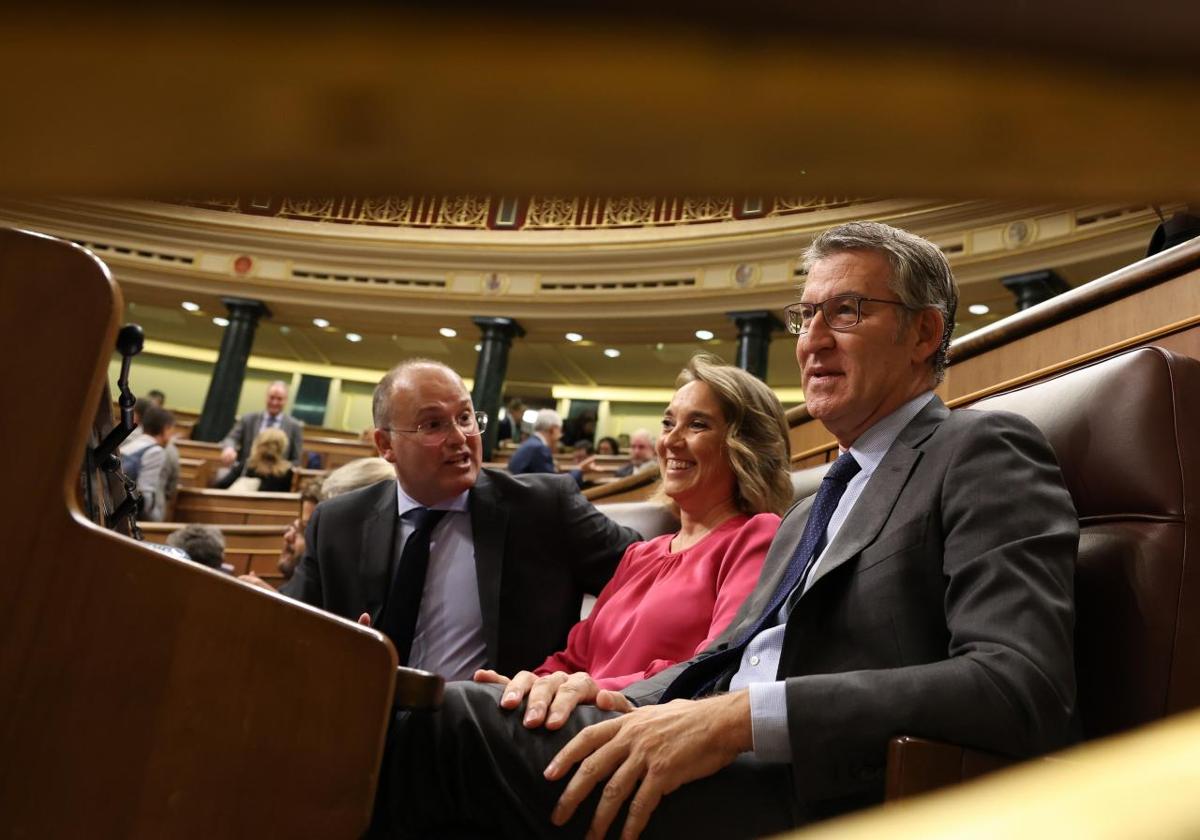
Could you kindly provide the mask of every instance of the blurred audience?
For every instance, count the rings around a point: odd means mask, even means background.
[[[128,441],[121,454],[122,470],[136,485],[142,499],[138,518],[151,521],[164,521],[169,499],[173,497],[178,485],[178,452],[169,458],[165,450],[175,426],[174,416],[168,410],[149,404],[141,418],[141,432],[134,440]]]
[[[620,446],[618,441],[612,437],[606,436],[599,439],[596,445],[596,454],[601,455],[607,455],[614,456],[620,454]]]
[[[278,569],[285,580],[290,579],[305,549],[304,537],[308,522],[316,506],[322,499],[324,478],[314,478],[305,482],[300,489],[301,512],[299,517],[286,529],[283,538],[283,544],[278,562]]]
[[[214,486],[218,489],[230,489],[239,478],[258,479],[258,485],[255,489],[261,492],[290,492],[292,484],[292,464],[284,455],[289,444],[287,435],[280,428],[267,428],[255,438],[248,459],[240,469],[236,465]]]
[[[515,475],[538,473],[555,473],[559,471],[554,460],[554,454],[562,437],[562,421],[560,415],[552,409],[541,409],[537,414],[533,427],[533,435],[521,443],[508,462],[508,471]],[[568,471],[579,487],[583,482],[582,472],[591,467],[595,460],[594,456],[589,456],[579,462],[577,467]]]
[[[522,439],[522,425],[525,406],[520,398],[513,398],[506,404],[504,417],[499,420],[497,442],[512,441],[518,444]]]
[[[655,442],[653,437],[647,429],[637,429],[630,435],[630,461],[615,472],[616,477],[624,477],[654,466],[656,462],[654,457]]]
[[[222,442],[221,462],[226,467],[232,467],[236,461],[246,461],[254,441],[261,432],[269,428],[277,428],[285,434],[287,442],[284,458],[294,464],[298,464],[303,451],[303,424],[283,411],[288,395],[288,385],[281,381],[275,381],[267,389],[265,411],[248,413],[240,417]]]

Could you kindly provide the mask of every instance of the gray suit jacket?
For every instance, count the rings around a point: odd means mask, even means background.
[[[1078,519],[1052,452],[1039,430],[1022,417],[1002,412],[948,411],[936,397],[900,434],[822,558],[812,583],[788,617],[778,677],[785,680],[794,790],[799,801],[881,798],[887,740],[895,734],[925,735],[1020,757],[1062,747],[1073,735],[1075,696],[1073,657],[1073,574],[1078,542]],[[760,581],[723,637],[698,658],[719,650],[757,619],[769,601],[802,534],[812,502],[811,496],[789,510],[767,556]],[[638,703],[654,702],[687,662],[625,690]]]
[[[479,596],[489,666],[507,674],[536,667],[550,654],[564,647],[569,630],[578,621],[583,593],[598,593],[611,577],[626,547],[641,536],[613,522],[582,497],[569,475],[515,475],[483,468],[469,498]],[[280,589],[285,594],[354,621],[364,611],[377,618],[387,593],[398,523],[396,482],[390,479],[324,502],[317,506],[306,533],[306,552],[292,579]]]
[[[244,462],[250,453],[253,442],[259,431],[264,411],[246,413],[238,418],[230,431],[221,442],[221,447],[234,447],[238,453],[238,461]],[[280,416],[280,428],[288,437],[289,445],[285,457],[294,464],[298,464],[303,450],[303,423],[283,412]]]

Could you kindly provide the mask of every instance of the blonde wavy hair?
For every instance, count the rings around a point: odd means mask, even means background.
[[[259,433],[253,441],[250,455],[247,459],[246,469],[260,476],[282,476],[292,468],[292,464],[284,458],[288,445],[288,439],[285,433],[277,428],[268,428]]]
[[[769,387],[753,375],[710,354],[700,353],[692,357],[675,380],[676,390],[693,381],[705,382],[717,399],[727,424],[725,451],[736,480],[734,501],[739,511],[748,515],[770,512],[782,515],[791,504],[793,495],[790,473],[790,446],[787,423],[781,403]],[[667,496],[661,486],[654,498],[678,515],[678,505]]]

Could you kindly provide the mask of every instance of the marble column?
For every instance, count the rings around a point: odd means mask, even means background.
[[[225,328],[218,357],[201,414],[192,431],[192,440],[219,442],[233,426],[247,365],[258,323],[261,317],[270,317],[271,313],[261,301],[237,298],[221,298],[229,313],[229,323]]]
[[[765,382],[767,374],[769,345],[772,331],[784,328],[781,320],[770,310],[752,310],[726,313],[728,317],[735,323],[738,329],[738,340],[735,364]]]
[[[1069,289],[1069,285],[1053,270],[1041,270],[1002,277],[1001,282],[1016,297],[1016,307],[1019,312],[1045,301]]]
[[[476,409],[486,412],[488,416],[488,425],[483,437],[483,460],[490,460],[497,441],[498,427],[498,415],[505,381],[509,351],[514,337],[523,337],[526,333],[514,319],[501,317],[473,317],[473,321],[481,329],[481,348],[477,361],[472,398]]]

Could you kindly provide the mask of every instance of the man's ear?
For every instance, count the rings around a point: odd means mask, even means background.
[[[917,340],[913,350],[913,361],[917,364],[926,364],[937,351],[942,341],[945,325],[944,317],[938,310],[931,308],[925,308],[916,313],[914,320],[916,330]]]
[[[373,440],[378,453],[382,457],[387,461],[391,463],[396,463],[396,457],[391,442],[391,436],[389,432],[382,429],[376,428],[373,433]]]

